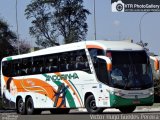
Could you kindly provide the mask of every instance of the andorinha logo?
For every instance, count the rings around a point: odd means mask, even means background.
[[[66,80],[75,79],[79,79],[78,75],[75,73],[71,73],[73,74],[61,74],[49,75],[45,74],[44,76],[46,77],[46,81],[52,81],[55,82],[53,81]]]
[[[160,0],[111,0],[111,6],[112,12],[160,12]]]

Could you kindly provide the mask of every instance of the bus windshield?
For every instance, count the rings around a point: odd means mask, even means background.
[[[121,51],[109,51],[111,52],[106,52],[110,54],[112,61],[112,70],[110,75],[111,83],[110,83],[112,87],[129,90],[136,90],[145,89],[149,88],[153,86],[152,75],[152,73],[151,68],[149,63],[149,59],[145,51],[131,51],[127,52]]]

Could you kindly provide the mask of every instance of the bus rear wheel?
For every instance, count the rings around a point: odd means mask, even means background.
[[[102,113],[104,109],[102,108],[98,108],[96,105],[95,99],[93,95],[91,95],[88,97],[87,98],[85,102],[85,106],[88,112],[92,114]]]
[[[25,105],[22,98],[19,98],[17,104],[17,113],[23,115],[27,112],[25,110]]]
[[[122,107],[118,109],[123,113],[132,113],[136,108],[136,106],[132,106],[128,107]]]
[[[30,115],[34,114],[34,110],[35,112],[33,101],[31,97],[29,97],[28,99],[27,97],[26,104],[26,112],[29,116]]]

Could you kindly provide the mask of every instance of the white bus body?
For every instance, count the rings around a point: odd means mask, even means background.
[[[133,112],[136,106],[147,105],[152,105],[154,100],[153,97],[154,88],[153,90],[152,72],[150,67],[149,58],[143,48],[135,44],[121,41],[107,41],[99,40],[95,41],[88,41],[69,44],[48,48],[26,54],[7,57],[2,59],[1,74],[1,93],[3,96],[3,107],[17,109],[17,112],[21,114],[28,114],[39,113],[43,110],[47,109],[56,114],[60,110],[61,113],[68,113],[70,108],[87,108],[88,112],[93,113],[100,113],[106,108],[117,108],[124,113]],[[124,73],[122,69],[126,70]]]

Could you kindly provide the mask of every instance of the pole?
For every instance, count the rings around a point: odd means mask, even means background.
[[[142,35],[141,30],[141,25],[143,17],[147,14],[151,12],[147,12],[144,14],[143,15],[140,19],[139,27],[140,35],[140,43],[143,43],[142,39],[141,35],[142,37],[141,33]]]
[[[19,45],[19,32],[18,19],[18,9],[17,11],[18,7],[17,8],[18,4],[18,1],[16,0],[16,25],[17,31],[16,29],[17,35],[17,42],[18,50],[18,54],[20,54]]]
[[[96,36],[96,9],[95,0],[94,1],[94,33],[95,41],[97,39]]]

